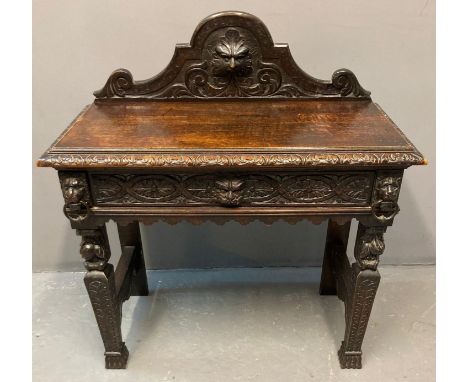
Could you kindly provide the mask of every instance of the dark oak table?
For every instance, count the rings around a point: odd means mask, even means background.
[[[333,73],[331,81],[318,80],[304,73],[295,63],[286,44],[274,44],[264,24],[254,16],[238,12],[224,12],[207,17],[197,28],[189,44],[179,44],[169,65],[162,73],[146,81],[134,81],[130,72],[121,68],[112,74],[103,88],[95,93],[96,100],[82,112],[38,161],[38,166],[57,168],[65,202],[64,213],[82,239],[80,250],[87,272],[84,279],[105,347],[106,368],[126,368],[128,353],[120,329],[122,303],[131,296],[149,294],[138,222],[149,224],[160,220],[176,223],[184,219],[197,223],[208,219],[221,223],[231,219],[244,223],[257,219],[270,223],[279,218],[292,222],[306,218],[317,224],[328,218],[328,229],[320,287],[321,294],[338,296],[345,304],[346,331],[338,355],[342,368],[361,368],[361,347],[380,278],[377,267],[384,248],[384,233],[400,209],[397,204],[404,168],[425,163],[424,158],[373,100],[351,71],[342,68]],[[116,269],[109,263],[110,253],[105,224],[110,218],[117,222],[122,254]],[[350,223],[353,218],[359,221],[354,256],[356,261],[350,265],[346,252]]]

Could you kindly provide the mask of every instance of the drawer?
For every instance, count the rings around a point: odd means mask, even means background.
[[[352,206],[365,206],[370,204],[374,179],[374,172],[370,171],[360,172],[300,172],[230,173],[226,172],[220,173],[193,174],[188,173],[174,174],[155,173],[127,174],[90,173],[92,198],[95,206],[127,206],[131,205],[168,206],[218,206],[231,207],[254,206],[304,206],[308,205],[321,206],[339,205]]]

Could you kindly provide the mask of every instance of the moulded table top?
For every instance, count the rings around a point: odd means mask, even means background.
[[[220,158],[225,158],[224,162],[234,166],[243,158],[255,165],[274,165],[267,159],[279,154],[284,160],[276,164],[302,164],[315,165],[310,155],[316,155],[316,164],[320,164],[320,158],[343,157],[335,164],[352,165],[392,164],[405,167],[425,162],[423,157],[381,109],[370,100],[274,100],[270,99],[251,100],[141,101],[119,100],[96,102],[88,106],[72,123],[37,163],[41,166],[50,166],[58,168],[79,167],[154,167],[174,165],[184,167],[182,157],[186,157],[187,165],[197,165],[195,158],[219,158],[210,164],[223,165]],[[309,155],[309,163],[304,161],[304,155]],[[302,156],[301,162],[296,155]]]

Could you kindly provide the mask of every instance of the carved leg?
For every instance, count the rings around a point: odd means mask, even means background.
[[[322,295],[336,295],[337,293],[335,276],[333,270],[333,259],[334,247],[339,246],[343,246],[346,250],[351,222],[346,222],[345,224],[341,225],[330,219],[328,225],[327,235],[322,267],[321,279],[320,283],[319,292]]]
[[[136,248],[133,256],[131,268],[133,273],[132,277],[132,281],[130,289],[130,294],[133,296],[148,296],[148,287],[145,263],[144,258],[139,225],[138,222],[133,222],[126,226],[118,225],[118,229],[121,247],[123,252],[125,246],[132,246]]]
[[[357,262],[352,265],[351,269],[348,268],[347,276],[342,270],[340,275],[345,279],[347,293],[343,293],[345,305],[346,327],[344,340],[338,353],[341,368],[361,368],[361,359],[362,353],[361,348],[380,278],[377,268],[379,261],[379,257],[383,252],[385,247],[383,237],[386,227],[367,227],[359,222],[354,255]]]
[[[85,276],[84,282],[90,298],[97,322],[105,348],[105,366],[109,369],[121,369],[126,367],[128,356],[128,351],[122,339],[121,328],[121,304],[117,297],[115,284],[114,269],[112,265],[107,263],[110,257],[110,250],[105,226],[91,229],[78,229],[76,233],[82,236],[80,252],[85,261],[85,266],[88,271]]]

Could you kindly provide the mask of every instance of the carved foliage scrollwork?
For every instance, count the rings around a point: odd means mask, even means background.
[[[260,59],[260,54],[253,37],[245,30],[241,36],[240,29],[229,28],[224,31],[215,33],[211,35],[202,54],[203,62],[189,66],[185,76],[185,85],[189,92],[179,93],[188,96],[192,95],[196,97],[241,97],[270,95],[277,91],[281,83],[281,72],[275,65],[263,63]]]
[[[419,165],[424,163],[424,158],[420,153],[381,152],[357,153],[339,152],[327,153],[243,154],[200,154],[188,153],[180,154],[162,153],[111,155],[106,153],[76,154],[69,153],[65,154],[55,153],[48,154],[39,160],[39,166],[56,168],[71,167],[81,168],[112,167],[153,168],[190,167],[272,167],[278,168],[297,166],[313,166],[317,167],[358,165],[363,166],[404,166]]]
[[[86,174],[77,172],[59,172],[59,178],[64,199],[65,202],[63,210],[66,217],[72,221],[77,222],[82,222],[89,216],[90,200],[90,196]]]
[[[234,28],[225,28],[214,33],[208,38],[200,61],[187,66],[183,83],[175,83],[158,93],[153,94],[150,98],[190,98],[194,97],[203,98],[210,98],[257,97],[274,95],[278,90],[282,82],[282,73],[278,66],[272,63],[266,63],[261,60],[261,54],[254,37],[248,31]]]
[[[349,70],[345,69],[341,69],[334,72],[332,76],[332,84],[338,89],[341,96],[345,96],[352,95],[356,97],[369,97],[371,93],[363,88],[360,84],[356,77],[354,73]]]
[[[103,98],[124,97],[127,95],[127,91],[131,89],[135,86],[131,72],[126,69],[121,68],[116,70],[111,74],[103,88],[99,91],[94,92],[95,98]]]

